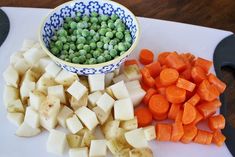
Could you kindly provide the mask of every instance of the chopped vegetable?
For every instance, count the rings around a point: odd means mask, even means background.
[[[163,96],[159,94],[157,94],[153,95],[150,99],[149,104],[149,108],[152,113],[156,116],[160,116],[166,114],[167,114],[168,111],[170,106],[167,100]]]
[[[165,60],[167,67],[173,68],[180,72],[181,71],[185,70],[186,66],[186,65],[182,58],[175,52],[174,52],[172,53],[171,53],[168,55],[167,56],[165,59]]]
[[[213,74],[210,73],[208,76],[208,81],[215,86],[220,93],[223,93],[226,87],[226,84],[220,80]]]
[[[212,142],[216,144],[218,146],[222,146],[223,145],[225,140],[226,140],[226,137],[218,130],[213,133],[213,137]]]
[[[208,73],[210,68],[211,68],[211,67],[213,63],[213,62],[199,57],[195,60],[195,64],[193,65],[201,67],[206,73]]]
[[[156,139],[160,141],[170,141],[172,132],[172,128],[171,124],[157,124],[156,127]]]
[[[154,62],[150,64],[146,65],[146,67],[149,71],[150,75],[153,77],[155,77],[159,75],[161,71],[161,66],[159,62],[157,61],[155,62]]]
[[[213,134],[209,132],[201,130],[198,130],[197,134],[194,139],[195,144],[196,143],[209,145],[210,144],[211,144],[213,136]]]
[[[198,129],[197,128],[196,126],[192,125],[185,125],[183,126],[184,130],[184,134],[181,139],[181,142],[186,143],[188,143],[192,141],[197,134]]]
[[[155,94],[157,94],[157,91],[153,88],[149,88],[146,93],[143,99],[143,103],[146,105],[150,104],[149,103],[150,98]]]
[[[171,105],[170,109],[168,113],[168,118],[174,120],[176,119],[178,112],[179,114],[180,108],[182,104],[178,104],[175,103],[171,104]]]
[[[142,49],[139,55],[139,59],[140,63],[145,65],[149,64],[153,62],[154,54],[153,52],[147,49]]]
[[[177,72],[175,69],[169,68],[165,68],[167,69],[163,69],[160,74],[160,81],[162,85],[167,86],[174,84],[177,80],[179,76],[178,70]]]
[[[208,124],[209,128],[213,131],[223,129],[225,128],[225,119],[223,115],[219,114],[220,115],[213,116],[208,119]]]
[[[162,52],[158,54],[158,61],[159,61],[161,65],[165,65],[166,63],[166,57],[170,54],[172,53],[170,52]]]
[[[180,140],[184,134],[184,130],[183,126],[181,122],[177,122],[173,124],[172,125],[172,130],[171,141],[172,141],[176,142]]]
[[[176,84],[177,87],[184,89],[191,92],[195,89],[196,86],[197,85],[185,79],[181,78],[179,78]]]
[[[194,106],[189,103],[186,102],[184,105],[184,107],[182,119],[182,123],[185,125],[192,123],[196,118],[196,110]]]
[[[178,86],[173,85],[166,88],[166,97],[169,102],[174,103],[183,103],[185,101],[186,97],[186,90],[185,90],[181,88],[176,87]]]
[[[141,107],[137,108],[136,108],[134,113],[137,118],[138,122],[138,127],[144,127],[150,125],[152,121],[152,114],[149,110],[149,109]]]

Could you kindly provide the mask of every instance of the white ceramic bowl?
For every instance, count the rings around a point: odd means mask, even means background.
[[[58,65],[64,69],[68,70],[68,71],[82,75],[86,75],[106,73],[110,72],[114,70],[120,66],[127,58],[133,50],[137,45],[139,38],[140,31],[139,24],[135,16],[132,12],[122,5],[112,1],[106,0],[76,0],[67,2],[57,7],[50,12],[43,21],[40,28],[39,36],[39,40],[42,47],[45,51],[52,59]],[[110,61],[98,64],[91,65],[77,64],[70,63],[60,59],[55,56],[49,51],[49,47],[50,39],[54,34],[55,31],[59,29],[62,25],[66,17],[75,17],[76,13],[80,12],[87,15],[94,11],[100,14],[103,14],[111,16],[113,14],[117,14],[123,21],[126,25],[129,30],[130,30],[131,34],[133,40],[132,45],[125,53],[118,57]]]

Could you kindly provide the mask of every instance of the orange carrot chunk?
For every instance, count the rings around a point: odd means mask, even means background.
[[[159,88],[166,87],[161,83],[160,79],[160,76],[159,76],[155,78],[155,86],[157,89]]]
[[[171,124],[157,124],[156,127],[156,139],[160,141],[170,141],[171,138],[172,128]]]
[[[159,115],[155,114],[153,115],[153,119],[159,121],[166,120],[167,118],[167,113],[165,114]]]
[[[170,108],[169,112],[168,113],[168,118],[171,119],[175,120],[175,119],[177,115],[180,110],[180,108],[182,104],[175,104],[173,103]]]
[[[186,102],[184,106],[183,116],[182,119],[182,123],[185,125],[189,124],[195,120],[196,118],[196,110],[194,106],[189,103]]]
[[[155,94],[157,94],[157,91],[153,88],[149,88],[146,93],[143,99],[143,103],[146,105],[150,104],[149,103],[150,98]]]
[[[182,58],[175,52],[173,53],[171,53],[165,58],[166,64],[168,67],[173,68],[180,72],[184,71],[186,69],[186,65]]]
[[[172,130],[171,141],[177,142],[178,141],[179,141],[184,134],[184,131],[183,126],[181,122],[177,122],[177,123],[172,124]]]
[[[220,129],[224,129],[225,127],[225,119],[223,115],[220,114],[218,115],[213,116],[208,119],[208,124],[209,128],[213,131]]]
[[[226,84],[219,79],[213,74],[210,73],[208,76],[208,81],[215,86],[220,93],[223,93],[226,88]]]
[[[176,124],[178,122],[182,122],[183,110],[179,110],[179,111],[175,119]]]
[[[176,84],[177,87],[184,89],[191,92],[195,89],[196,86],[197,85],[185,79],[181,78],[179,78]]]
[[[194,66],[191,71],[191,75],[195,83],[198,84],[200,83],[207,78],[205,71],[200,67],[198,66]]]
[[[203,117],[205,119],[206,119],[216,113],[216,111],[220,105],[222,103],[218,100],[213,100],[215,101],[207,102],[203,102],[197,105],[197,107],[196,107],[200,113]]]
[[[195,136],[194,141],[195,143],[208,145],[211,144],[213,136],[213,134],[207,131],[201,130],[198,129],[197,135]]]
[[[147,49],[142,49],[139,55],[139,60],[141,64],[145,65],[149,64],[153,62],[154,54],[153,52]]]
[[[160,74],[161,70],[161,66],[159,62],[157,61],[154,62],[150,64],[146,65],[146,67],[149,71],[151,76],[155,78],[156,77]]]
[[[190,64],[195,58],[195,56],[193,54],[189,53],[183,53],[179,55],[184,59],[182,60],[186,61],[187,60]]]
[[[166,88],[166,97],[169,102],[174,103],[183,103],[185,101],[186,97],[186,90],[179,88],[174,85],[170,86]]]
[[[198,105],[197,104],[200,100],[200,98],[198,94],[197,93],[191,97],[187,102],[194,106]]]
[[[226,137],[218,130],[213,133],[213,137],[212,142],[216,144],[216,145],[220,147],[221,146],[223,145],[225,140],[226,140]]]
[[[159,95],[160,94],[164,96],[166,95],[166,88],[162,87],[163,88],[158,88]]]
[[[183,126],[184,130],[184,134],[181,139],[181,142],[184,143],[190,143],[194,138],[197,134],[197,127],[194,125],[185,125]]]
[[[167,68],[163,70],[162,70],[160,74],[160,81],[162,85],[167,86],[174,84],[177,80],[179,76],[179,74],[177,70],[171,68]]]
[[[144,127],[150,124],[151,124],[152,120],[152,114],[149,110],[148,108],[140,107],[138,108],[136,108],[134,113],[137,118],[138,123],[138,127]]]
[[[165,58],[172,52],[162,52],[158,54],[158,61],[159,61],[161,65],[165,65],[165,61],[166,63]]]
[[[151,87],[149,87],[145,84],[144,83],[142,79],[140,82],[141,88],[145,90],[146,92],[149,88]]]
[[[129,59],[131,60],[127,60],[124,62],[124,66],[135,65],[135,64],[138,65],[138,63],[136,59]]]
[[[144,68],[140,70],[140,71],[142,75],[142,79],[144,84],[150,87],[153,87],[155,85],[155,81],[151,76],[147,68]]]
[[[195,61],[195,66],[198,66],[201,67],[207,74],[210,69],[213,63],[211,61],[198,57]]]
[[[196,117],[194,121],[191,123],[195,125],[199,123],[203,118],[203,117],[197,109],[196,112]]]
[[[166,101],[165,97],[159,94],[157,94],[153,95],[150,99],[149,104],[149,108],[151,112],[155,115],[163,115],[167,113],[169,109],[169,104],[167,100]]]

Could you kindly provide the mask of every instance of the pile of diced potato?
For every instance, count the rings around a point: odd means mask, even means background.
[[[13,54],[10,58],[10,64],[3,74],[6,84],[4,91],[4,101],[7,111],[7,116],[8,120],[18,126],[18,128],[15,134],[22,137],[31,137],[40,134],[42,130],[46,130],[50,131],[47,143],[47,151],[51,153],[63,155],[68,147],[69,149],[69,157],[99,157],[107,155],[107,148],[114,156],[123,157],[149,157],[153,156],[152,152],[148,145],[148,141],[155,139],[155,129],[153,125],[145,128],[138,128],[137,118],[134,115],[134,107],[140,103],[146,92],[141,87],[139,81],[141,76],[137,65],[131,65],[124,68],[119,75],[119,70],[106,74],[101,74],[85,76],[79,76],[64,70],[57,66],[45,53],[35,41],[29,40],[25,40],[20,51]],[[96,137],[94,133],[99,129],[103,134],[103,138]],[[67,134],[61,131],[55,129],[60,127],[68,129]]]

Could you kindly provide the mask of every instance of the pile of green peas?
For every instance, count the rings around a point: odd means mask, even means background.
[[[132,38],[130,32],[120,18],[115,14],[110,15],[112,16],[104,15],[100,15],[94,11],[89,15],[82,15],[79,11],[74,18],[68,17],[66,18],[64,23],[61,28],[54,32],[54,35],[51,39],[49,47],[52,54],[61,59],[68,62],[79,64],[96,64],[106,62],[111,60],[121,55],[127,51],[131,47],[132,43]]]

